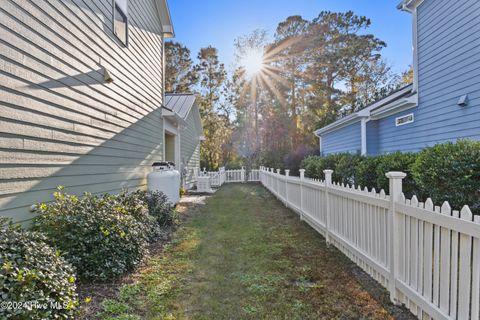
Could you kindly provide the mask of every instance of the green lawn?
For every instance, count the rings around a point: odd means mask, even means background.
[[[298,215],[287,209],[260,185],[225,185],[202,206],[194,210],[190,209],[190,216],[175,234],[174,241],[161,252],[152,257],[147,266],[143,268],[135,278],[135,282],[122,288],[117,299],[103,302],[104,312],[98,316],[102,319],[390,319],[390,315],[351,275],[351,266],[337,251],[326,248],[324,239],[299,219]]]

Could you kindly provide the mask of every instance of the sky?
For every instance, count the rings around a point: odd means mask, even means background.
[[[401,0],[222,0],[168,0],[176,36],[174,40],[186,45],[192,52],[193,59],[201,48],[211,45],[219,50],[220,59],[228,68],[234,64],[234,39],[240,36],[248,34],[258,28],[267,30],[271,38],[279,22],[284,21],[288,16],[299,15],[308,20],[315,18],[322,10],[342,12],[350,10],[359,15],[367,16],[373,23],[368,31],[387,43],[387,47],[383,50],[382,54],[394,71],[399,73],[406,70],[412,62],[412,46],[411,15],[395,8]]]

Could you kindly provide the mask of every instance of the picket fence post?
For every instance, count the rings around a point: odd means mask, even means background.
[[[287,169],[285,171],[285,205],[288,207],[289,202],[288,197],[288,179],[290,172],[290,171],[291,170]]]
[[[243,166],[241,168],[241,181],[242,183],[245,182],[245,170]]]
[[[304,197],[303,186],[303,181],[305,177],[305,169],[301,169],[299,170],[300,174],[300,218],[303,222],[303,202]]]
[[[331,244],[330,243],[330,238],[329,234],[330,226],[330,209],[331,205],[330,203],[329,188],[331,187],[333,170],[327,169],[322,171],[324,172],[325,178],[325,215],[326,219],[325,223],[326,227],[325,236],[327,245]]]
[[[273,190],[274,186],[274,182],[272,174],[273,173],[273,169],[271,168],[269,168],[269,180],[270,190],[273,194],[274,192]]]
[[[385,174],[389,181],[390,200],[389,209],[389,228],[390,240],[389,238],[390,258],[389,264],[390,270],[389,285],[390,299],[392,303],[396,304],[400,303],[397,297],[396,285],[395,283],[398,276],[398,271],[399,267],[398,263],[399,249],[399,234],[397,229],[399,225],[398,216],[396,213],[396,203],[399,199],[403,188],[402,181],[406,176],[406,174],[402,172],[389,172]]]
[[[280,184],[281,180],[280,182],[281,174],[281,169],[276,169],[277,177],[276,175],[276,179],[277,183],[276,181],[277,198],[280,200],[281,200],[280,195]]]

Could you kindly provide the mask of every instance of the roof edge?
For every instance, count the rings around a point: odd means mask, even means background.
[[[413,84],[409,84],[393,92],[389,95],[381,99],[376,101],[365,108],[358,111],[336,121],[326,126],[316,130],[314,133],[318,138],[322,135],[336,130],[360,120],[362,118],[366,118],[370,117],[372,110],[379,109],[394,103],[409,93],[413,93]]]
[[[157,10],[160,20],[162,27],[162,36],[165,38],[174,38],[175,34],[172,21],[170,12],[167,0],[156,0],[156,4]]]
[[[169,102],[166,102],[162,107],[176,114],[185,120],[187,119],[193,107],[196,106],[198,107],[197,100],[197,95],[194,93],[167,93],[166,92],[165,97],[193,97],[193,102],[188,106],[188,110],[183,117],[178,114],[176,110],[173,109],[176,109],[168,106]]]
[[[411,13],[415,10],[415,8],[423,2],[423,0],[403,0],[397,5],[397,9]]]

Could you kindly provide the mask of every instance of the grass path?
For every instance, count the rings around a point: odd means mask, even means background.
[[[391,319],[390,315],[351,275],[348,263],[337,251],[327,249],[323,238],[301,221],[296,214],[287,209],[260,185],[226,185],[212,197],[178,230],[173,242],[166,247],[164,252],[152,258],[139,275],[136,282],[121,289],[118,300],[110,300],[105,303],[101,319]]]

